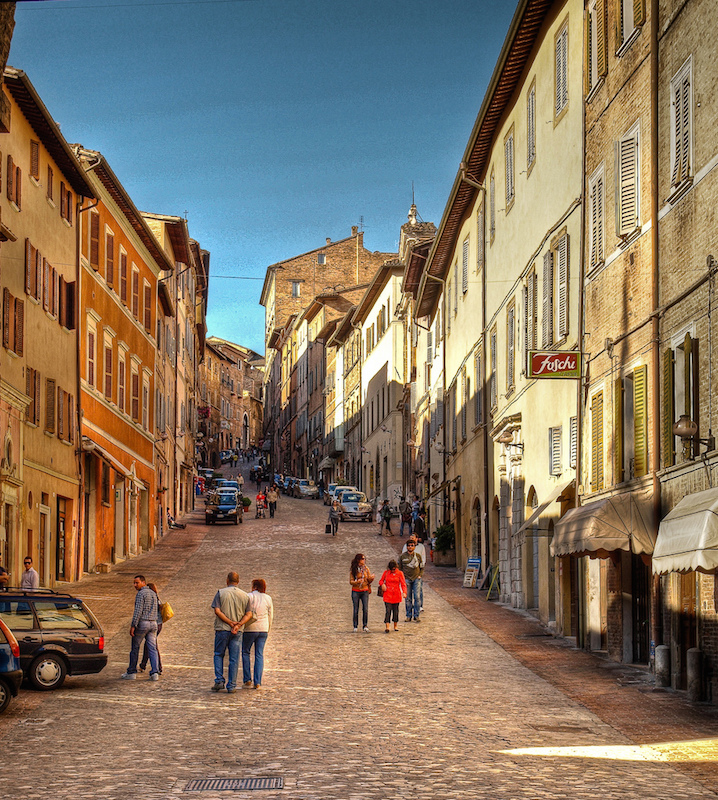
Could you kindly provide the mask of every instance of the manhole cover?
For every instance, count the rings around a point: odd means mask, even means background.
[[[240,791],[270,789],[283,789],[283,778],[201,778],[191,780],[186,786],[184,791],[190,792],[215,791]]]

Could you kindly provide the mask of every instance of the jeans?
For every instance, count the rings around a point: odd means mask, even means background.
[[[264,660],[263,654],[264,648],[268,634],[266,631],[260,631],[254,632],[244,632],[242,639],[242,655],[243,677],[244,684],[252,680],[250,660],[250,652],[253,645],[254,647],[254,670],[253,681],[255,685],[261,685],[262,679]]]
[[[410,619],[418,619],[419,617],[421,606],[420,600],[422,579],[418,577],[414,579],[406,579],[407,591],[405,601],[406,617]]]
[[[404,536],[404,527],[407,525],[408,529],[410,535],[412,531],[412,525],[411,520],[404,520],[402,517],[400,525],[400,536]]]
[[[242,632],[234,634],[226,630],[215,630],[214,658],[215,683],[224,684],[224,655],[226,650],[229,649],[229,661],[227,685],[227,689],[236,688],[237,677],[239,665],[240,651],[242,640]]]
[[[150,647],[149,649],[147,638],[145,638],[141,661],[140,664],[140,669],[144,671],[148,662],[150,653]],[[161,656],[158,645],[158,637],[161,631],[162,626],[158,624],[158,628],[155,640],[155,646],[157,654],[157,660],[158,670],[161,675],[162,672],[162,667]]]
[[[156,622],[140,621],[135,628],[135,632],[132,639],[131,651],[127,673],[132,674],[136,673],[140,650],[143,641],[145,642],[149,652],[150,668],[150,674],[159,674],[159,670],[157,644],[157,631],[158,627]]]
[[[353,606],[353,627],[358,628],[358,616],[360,602],[362,605],[362,609],[363,627],[367,627],[368,621],[368,600],[369,592],[365,591],[351,591]]]
[[[274,518],[274,516],[277,504],[276,502],[272,502],[270,501],[268,505],[269,505],[270,518]]]

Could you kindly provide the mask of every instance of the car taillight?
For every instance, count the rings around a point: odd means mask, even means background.
[[[10,643],[12,655],[16,658],[20,657],[19,645],[18,645],[17,641],[14,640]]]
[[[102,651],[104,650],[104,636],[100,636],[98,642],[99,650]]]

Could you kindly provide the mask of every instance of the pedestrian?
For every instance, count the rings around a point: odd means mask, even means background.
[[[7,585],[9,581],[10,573],[0,564],[0,588],[1,588]]]
[[[403,573],[399,570],[396,560],[392,559],[380,578],[379,585],[384,587],[383,598],[385,605],[385,633],[390,633],[390,623],[393,619],[394,630],[398,632],[399,606],[400,602],[406,595],[407,588]]]
[[[262,579],[253,579],[252,584],[252,590],[249,594],[251,611],[253,616],[252,620],[245,625],[242,641],[242,652],[243,684],[245,688],[260,689],[262,682],[264,659],[264,647],[273,622],[273,600],[266,592],[266,582]],[[252,646],[254,649],[254,669],[252,674],[250,659]]]
[[[217,692],[225,688],[224,667],[224,653],[229,651],[228,675],[226,685],[227,693],[235,693],[236,686],[242,639],[242,628],[252,617],[249,595],[239,588],[239,574],[233,570],[227,574],[226,586],[217,591],[211,605],[215,613],[214,628],[215,632],[214,649],[214,661],[215,681],[211,691]]]
[[[163,627],[163,622],[161,613],[159,607],[161,602],[158,594],[158,590],[155,584],[151,582],[146,585],[157,595],[158,612],[157,617],[157,637],[159,637]],[[144,672],[149,658],[149,650],[147,640],[145,640],[143,650],[142,658],[139,667],[140,670]],[[157,661],[159,674],[162,674],[162,668],[161,657],[158,645],[156,642]]]
[[[276,484],[273,484],[267,492],[266,497],[268,503],[270,515],[270,518],[274,518],[275,512],[277,505],[279,495]]]
[[[39,589],[39,575],[32,565],[33,561],[31,556],[26,556],[24,559],[24,571],[21,577],[20,588],[35,589]]]
[[[338,500],[334,500],[330,508],[329,515],[329,522],[331,523],[331,527],[332,535],[336,537],[336,535],[341,517],[340,505]]]
[[[415,541],[415,552],[422,560],[424,567],[426,566],[427,560],[426,548],[423,542],[423,539],[415,534],[412,535],[407,542],[411,541]],[[419,602],[420,610],[422,613],[424,609],[423,606],[423,575],[422,577],[419,589]],[[407,545],[404,545],[402,552],[403,553],[407,552]]]
[[[408,529],[409,534],[411,534],[412,526],[412,511],[411,506],[403,496],[399,505],[400,523],[400,536],[403,537],[405,525]]]
[[[325,484],[323,477],[320,477],[318,482],[317,484],[319,495],[319,499],[323,499],[324,494]]]
[[[424,562],[420,555],[415,552],[416,542],[409,538],[406,544],[406,552],[402,552],[399,558],[399,566],[404,576],[406,583],[406,622],[412,621],[419,622],[421,581],[424,569]]]
[[[240,492],[241,494],[243,489],[244,483],[244,479],[241,471],[239,471],[237,476],[237,480]]]
[[[262,490],[261,485],[255,499],[255,518],[265,517],[265,512],[267,499],[266,495]]]
[[[157,594],[148,587],[144,576],[139,574],[134,577],[134,585],[136,592],[134,611],[130,628],[130,634],[132,641],[128,670],[120,677],[129,680],[136,680],[137,666],[141,645],[145,641],[149,650],[150,670],[150,680],[159,681],[159,668],[156,642],[158,623],[158,601]]]
[[[368,601],[371,590],[371,584],[375,576],[371,573],[366,564],[366,559],[363,553],[357,553],[352,560],[350,568],[350,583],[352,587],[353,619],[353,629],[354,633],[358,632],[358,615],[360,602],[362,606],[363,631],[368,633]]]
[[[415,523],[419,515],[420,511],[420,502],[418,496],[415,495],[411,505],[412,509],[412,523]]]
[[[416,536],[418,541],[419,538],[423,541],[426,537],[426,522],[425,520],[426,514],[424,510],[420,510],[418,515],[414,523],[414,528],[413,532]]]
[[[392,513],[391,509],[389,505],[388,499],[384,499],[381,510],[382,526],[382,531],[384,526],[386,526],[389,536],[393,536],[390,524]]]
[[[382,536],[383,527],[382,510],[380,506],[378,506],[376,511],[375,518],[375,522],[379,530],[377,535]]]

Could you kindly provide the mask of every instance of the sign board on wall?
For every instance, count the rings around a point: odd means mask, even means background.
[[[577,351],[529,351],[528,378],[571,379],[579,379],[581,375],[581,353]]]

